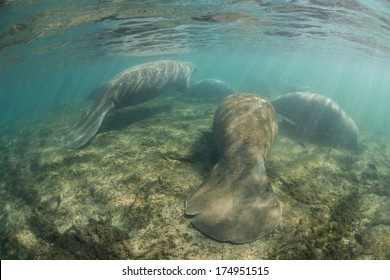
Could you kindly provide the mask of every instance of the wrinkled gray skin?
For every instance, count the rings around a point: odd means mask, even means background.
[[[277,113],[289,120],[281,125],[281,130],[284,126],[290,134],[299,137],[328,145],[332,147],[337,147],[351,149],[356,149],[358,146],[358,130],[353,120],[332,100],[324,96],[308,92],[296,92],[283,95],[271,101]]]
[[[219,106],[214,116],[213,131],[219,154],[218,162],[213,168],[207,180],[194,191],[186,200],[185,213],[191,217],[191,223],[204,234],[220,241],[229,241],[235,243],[243,243],[253,241],[262,237],[273,231],[280,221],[282,211],[278,200],[274,193],[267,177],[264,162],[277,132],[277,124],[272,104],[260,96],[248,94],[236,94],[226,98]]]
[[[98,100],[90,112],[84,117],[79,122],[67,137],[67,147],[72,148],[79,148],[89,142],[96,133],[107,113],[114,109],[137,104],[153,99],[166,90],[173,88],[179,91],[185,91],[189,85],[191,75],[196,68],[194,64],[190,62],[181,62],[165,60],[152,62],[139,65],[129,68],[118,75],[108,82],[106,86],[101,88],[103,91]]]
[[[190,98],[198,98],[217,99],[221,100],[228,96],[237,92],[238,91],[225,82],[217,79],[202,79],[204,80],[195,81],[191,83],[187,91],[184,92],[183,96]]]

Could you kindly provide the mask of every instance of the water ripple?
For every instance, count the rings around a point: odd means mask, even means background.
[[[223,48],[256,50],[259,44],[286,50],[293,48],[328,48],[332,51],[355,51],[382,57],[389,57],[390,51],[390,5],[387,1],[303,0],[253,1],[249,0],[221,1],[128,1],[119,0],[115,1],[69,1],[65,4],[61,1],[26,1],[23,5],[16,1],[5,1],[0,7],[1,20],[0,39],[0,64],[12,63],[32,56],[27,53],[40,54],[55,50],[60,52],[65,44],[67,49],[62,55],[77,54],[79,58],[100,55],[148,55],[186,53],[196,51]]]

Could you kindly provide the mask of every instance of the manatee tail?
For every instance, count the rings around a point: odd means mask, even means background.
[[[186,199],[186,214],[192,216],[191,222],[195,227],[208,236],[220,241],[229,241],[235,243],[243,243],[253,241],[262,237],[270,233],[279,224],[281,217],[281,209],[280,204],[272,189],[265,172],[264,163],[262,159],[260,162],[248,168],[248,166],[239,166],[242,168],[234,168],[224,161],[219,161],[212,171],[208,179]]]
[[[70,133],[67,137],[66,142],[66,146],[69,148],[80,148],[91,140],[96,133],[100,126],[104,118],[109,111],[114,108],[114,102],[110,99],[103,97],[97,102],[92,110],[78,122],[74,129]]]

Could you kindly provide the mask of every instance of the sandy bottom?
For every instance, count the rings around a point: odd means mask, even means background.
[[[240,245],[218,242],[205,236],[193,227],[184,213],[184,202],[187,196],[202,183],[218,158],[211,134],[212,118],[218,103],[204,101],[190,102],[158,98],[150,102],[116,111],[109,115],[97,135],[86,148],[78,150],[69,150],[64,147],[64,136],[69,132],[70,124],[76,123],[81,112],[66,104],[44,122],[17,124],[0,136],[0,258],[5,259],[390,259],[390,148],[385,137],[368,135],[363,131],[360,138],[361,147],[358,153],[334,150],[328,154],[328,148],[311,143],[302,143],[278,133],[266,165],[274,191],[281,202],[283,210],[282,221],[273,233],[257,241]]]

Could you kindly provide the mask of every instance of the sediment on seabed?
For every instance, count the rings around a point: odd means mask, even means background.
[[[211,123],[217,104],[204,101],[183,102],[158,98],[150,102],[116,111],[109,116],[96,136],[86,148],[75,150],[66,149],[62,140],[79,116],[75,107],[65,113],[53,115],[40,122],[16,123],[0,136],[0,186],[1,212],[0,216],[1,240],[0,255],[1,259],[390,259],[390,191],[389,186],[390,150],[385,136],[370,135],[361,130],[360,149],[357,153],[335,150],[328,153],[328,148],[311,143],[300,143],[279,133],[266,163],[272,186],[283,207],[282,222],[273,233],[257,241],[237,246],[212,240],[193,228],[184,213],[184,199],[204,180],[218,157],[211,133]]]

